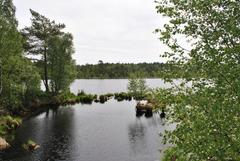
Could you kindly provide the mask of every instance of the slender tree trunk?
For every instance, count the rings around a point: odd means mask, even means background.
[[[47,55],[46,51],[47,53],[46,48],[45,46],[44,51],[44,78],[45,84],[46,92],[49,92],[48,80],[48,76],[47,63]]]

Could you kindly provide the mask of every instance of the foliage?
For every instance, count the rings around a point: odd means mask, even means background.
[[[23,57],[23,42],[21,36],[17,30],[17,26],[15,16],[14,18],[15,13],[15,9],[11,1],[3,1],[0,10],[1,15],[0,16],[0,64],[2,68],[2,90],[0,100],[0,107],[6,109],[10,111],[16,111],[20,107],[22,107],[25,102],[25,98],[29,97],[33,93],[39,90],[40,82],[40,78],[38,74],[30,61]]]
[[[142,99],[146,93],[147,92],[147,88],[146,81],[143,77],[143,74],[142,73],[139,73],[135,74],[130,74],[129,79],[128,85],[127,89],[128,87],[128,92],[136,98]]]
[[[65,24],[56,24],[54,20],[53,22],[44,16],[30,9],[32,16],[32,26],[24,28],[21,33],[24,35],[26,43],[25,44],[25,48],[26,52],[30,55],[34,55],[41,56],[41,59],[37,60],[35,64],[39,68],[41,76],[47,92],[52,92],[53,94],[57,94],[66,90],[68,90],[69,85],[70,85],[75,77],[75,63],[72,59],[72,54],[74,53],[73,46],[73,38],[71,34],[60,31],[65,28]]]
[[[185,158],[183,154],[179,154],[177,150],[173,147],[171,147],[169,148],[165,151],[164,152],[164,157],[162,161],[172,161],[177,159],[179,161],[186,161],[186,156]],[[189,157],[188,160],[190,159]]]
[[[165,134],[166,141],[174,146],[174,150],[170,151],[173,156],[177,156],[176,160],[189,160],[202,161],[207,160],[212,161],[229,160],[239,160],[240,142],[239,118],[240,108],[240,97],[239,93],[240,89],[240,85],[239,47],[240,37],[239,39],[240,25],[240,2],[236,0],[229,1],[225,0],[196,0],[192,1],[178,0],[168,0],[164,1],[157,1],[157,12],[169,18],[169,22],[165,24],[163,29],[155,30],[160,33],[160,40],[167,44],[171,51],[163,54],[162,57],[168,57],[170,63],[178,64],[183,67],[183,76],[187,81],[191,81],[193,87],[189,88],[182,86],[171,89],[172,94],[167,103],[172,117],[171,121],[177,123],[176,129]],[[182,38],[187,39],[188,46],[192,47],[187,49],[179,45]],[[193,78],[188,73],[192,71],[198,71],[201,77]],[[170,157],[169,151],[165,159]]]
[[[26,141],[28,142],[22,145],[23,149],[27,150],[28,151],[33,151],[41,147],[37,144],[37,143],[32,140],[28,139],[30,140]]]
[[[135,73],[141,72],[145,78],[156,78],[163,77],[164,74],[169,72],[170,71],[174,71],[179,74],[174,77],[180,77],[181,75],[181,70],[178,66],[174,65],[170,65],[162,63],[143,63],[135,64],[131,63],[127,64],[122,64],[118,63],[116,64],[108,63],[104,63],[100,61],[101,62],[93,66],[92,64],[80,65],[77,66],[77,78],[82,79],[89,79],[96,78],[107,79],[111,79],[128,78],[131,73]]]
[[[18,127],[22,124],[22,120],[21,119],[16,117],[17,118],[14,118],[8,115],[9,116],[4,116],[0,117],[0,136],[4,136],[5,135],[9,132],[16,129]]]
[[[130,79],[129,77],[128,85],[127,89],[128,87],[128,92],[134,95],[137,95],[138,91],[138,82],[137,78],[133,77],[131,77]]]
[[[50,103],[49,98],[53,96],[49,94],[43,94],[40,90],[40,79],[42,78],[44,83],[46,86],[46,91],[49,92],[49,78],[53,80],[51,82],[52,92],[55,94],[67,90],[70,84],[73,80],[75,76],[75,63],[72,59],[73,47],[73,38],[71,34],[66,34],[60,31],[66,26],[63,24],[57,24],[53,21],[51,21],[47,18],[32,10],[30,10],[32,15],[32,26],[24,28],[21,33],[17,29],[17,21],[15,17],[15,7],[12,2],[12,0],[0,0],[0,57],[1,76],[0,101],[0,113],[8,111],[12,114],[17,114],[27,107],[29,107],[35,102],[40,99]],[[40,59],[34,60],[37,61],[33,64],[30,59],[32,59],[34,55],[40,56]],[[27,59],[25,54],[26,53],[30,55]],[[24,47],[26,52],[24,54]]]
[[[131,101],[133,96],[131,93],[128,93],[123,92],[119,93],[115,93],[114,95],[114,99],[118,101],[128,100]]]
[[[43,81],[46,88],[46,91],[49,92],[49,76],[48,72],[49,56],[48,49],[49,51],[49,43],[48,43],[52,37],[61,35],[64,34],[60,31],[65,28],[65,24],[56,24],[55,21],[52,21],[45,17],[46,16],[41,15],[35,11],[31,10],[30,10],[32,17],[31,22],[32,20],[32,26],[24,28],[22,31],[22,35],[24,36],[26,42],[25,45],[25,51],[30,55],[36,55],[40,56],[41,60],[37,60],[38,62],[39,67],[41,70],[41,76]]]
[[[81,93],[78,93],[77,100],[82,103],[88,104],[92,104],[93,100],[97,99],[97,95],[87,94],[83,92],[79,92]]]
[[[87,104],[91,104],[96,98],[97,100],[97,95],[87,94],[83,92],[77,94],[79,95],[76,95],[70,92],[65,92],[63,93],[62,93],[57,96],[56,95],[59,104],[61,105],[68,104],[75,104],[81,102],[79,103]]]
[[[156,109],[160,109],[162,111],[167,109],[166,107],[168,103],[169,105],[169,101],[172,97],[172,95],[171,90],[167,89],[157,88],[158,89],[153,89],[150,91],[148,96],[150,101],[153,103],[154,103]]]
[[[16,11],[15,7],[12,2],[12,0],[0,0],[0,12],[1,18],[5,18],[3,19],[12,25],[16,27],[17,25],[17,21],[15,17],[15,11]]]
[[[53,93],[57,94],[61,91],[65,91],[68,90],[69,86],[73,81],[75,78],[76,73],[75,70],[75,63],[73,59],[72,61],[72,55],[74,51],[73,48],[73,38],[71,34],[62,34],[64,35],[52,37],[49,41],[48,44],[49,48],[48,51],[48,55],[49,65],[48,63],[49,69],[49,76],[51,80],[50,84],[51,90]]]

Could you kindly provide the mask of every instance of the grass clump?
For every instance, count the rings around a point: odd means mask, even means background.
[[[4,116],[0,117],[0,136],[2,136],[6,135],[11,132],[18,128],[22,123],[22,119],[17,117],[13,117],[9,115],[8,116]]]

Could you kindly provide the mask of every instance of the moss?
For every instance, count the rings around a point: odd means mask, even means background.
[[[132,99],[132,95],[129,93],[122,92],[120,93],[115,93],[114,95],[114,99],[118,101],[121,101],[126,100],[131,101]]]
[[[38,144],[31,140],[28,140],[27,143],[23,144],[22,146],[25,150],[29,151],[33,151],[41,147],[38,145]]]
[[[59,97],[56,99],[57,101],[60,105],[75,104],[77,103],[90,104],[97,98],[97,95],[86,94],[86,93],[82,91],[76,95],[72,93],[68,92],[70,93],[64,93],[56,97]]]
[[[107,96],[109,98],[113,97],[115,95],[111,93],[107,93],[107,94],[104,95]]]
[[[21,119],[17,117],[14,118],[14,117],[7,115],[9,116],[4,116],[0,117],[0,136],[4,136],[8,134],[9,133],[10,133],[18,128],[22,123],[22,119]]]
[[[78,96],[78,98],[79,102],[87,104],[92,104],[92,103],[95,98],[95,97],[96,96],[92,95],[88,94],[90,95],[82,95]]]

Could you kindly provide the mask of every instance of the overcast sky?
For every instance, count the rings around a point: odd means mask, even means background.
[[[165,46],[158,40],[158,36],[153,33],[153,30],[163,25],[165,21],[160,15],[156,13],[155,6],[153,0],[13,0],[17,10],[16,16],[19,22],[19,28],[22,28],[31,24],[30,19],[30,8],[57,22],[66,24],[66,31],[72,33],[74,37],[74,43],[75,51],[74,58],[77,62],[77,64],[85,64],[87,63],[94,64],[98,62],[98,60],[103,60],[103,62],[110,62],[115,63],[119,62],[123,63],[154,62],[163,62],[159,56],[163,52],[166,50]]]

